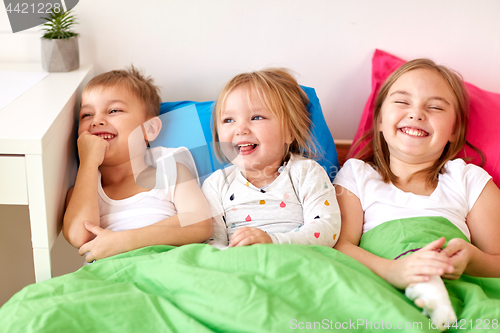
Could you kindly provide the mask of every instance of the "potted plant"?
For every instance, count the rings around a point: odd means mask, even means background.
[[[61,10],[57,11],[53,10],[48,16],[43,18],[47,21],[43,26],[44,34],[41,39],[42,41],[42,65],[43,69],[49,72],[67,72],[79,68],[79,52],[77,34],[71,30],[76,23],[75,18],[71,12]]]

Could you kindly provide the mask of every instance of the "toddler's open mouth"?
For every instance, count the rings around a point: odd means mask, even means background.
[[[239,154],[243,154],[244,155],[252,152],[256,149],[258,145],[256,144],[248,143],[244,143],[242,144],[238,144],[237,143],[236,148]]]

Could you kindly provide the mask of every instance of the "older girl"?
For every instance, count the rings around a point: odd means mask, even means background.
[[[445,321],[453,322],[454,316],[441,279],[435,280],[435,276],[456,280],[463,274],[486,277],[500,277],[500,222],[500,192],[484,169],[454,158],[464,145],[467,125],[468,101],[466,90],[459,76],[446,68],[426,59],[417,59],[403,65],[389,77],[378,93],[375,106],[372,130],[364,137],[370,141],[358,154],[356,159],[349,159],[334,180],[342,215],[342,234],[335,248],[360,261],[397,288],[407,289],[407,295],[444,329]],[[450,240],[445,248],[441,251],[446,239],[441,237],[420,249],[413,249],[397,260],[380,257],[358,246],[362,235],[390,221],[418,217],[422,220],[429,217],[445,217],[446,221],[432,219],[436,229],[443,223],[459,229],[459,236]],[[417,223],[406,229],[408,234],[417,234],[421,225]],[[419,283],[431,281],[435,284],[421,289]],[[450,307],[451,311],[441,311],[443,307]],[[447,233],[439,236],[451,237]],[[440,283],[441,287],[433,288]],[[406,220],[401,220],[403,226]]]

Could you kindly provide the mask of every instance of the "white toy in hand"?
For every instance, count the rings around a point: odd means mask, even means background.
[[[432,323],[436,324],[441,332],[449,328],[444,325],[451,326],[455,322],[457,318],[451,304],[447,290],[440,276],[436,275],[431,275],[429,281],[415,284],[410,284],[405,291],[405,295],[417,305],[423,309],[423,314],[430,317]]]

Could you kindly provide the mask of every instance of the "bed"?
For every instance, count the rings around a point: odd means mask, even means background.
[[[356,261],[334,249],[320,246],[266,244],[220,250],[206,244],[194,244],[179,247],[165,246],[147,247],[104,259],[83,267],[75,272],[25,287],[0,308],[0,332],[273,332],[337,330],[364,332],[397,330],[407,332],[425,332],[436,331],[435,326],[405,295]],[[458,321],[450,324],[449,332],[498,331],[500,316],[500,278],[479,278],[463,275],[459,280],[445,281]],[[453,237],[461,237],[445,219],[437,218],[389,221],[364,234],[360,246],[386,258],[394,258],[399,254],[427,243],[444,233]],[[164,112],[190,107],[201,122],[205,146],[193,141],[191,148],[202,179],[217,166],[216,161],[206,157],[211,156],[210,137],[206,124],[211,103],[180,102],[161,105]],[[321,113],[319,102],[312,88],[304,88],[311,100],[310,110],[316,136],[324,151],[324,165],[332,179],[339,167],[334,145]],[[400,59],[378,50],[374,56],[373,95],[376,87],[395,66]],[[490,139],[483,143],[470,140],[482,149],[490,163],[485,166],[498,184],[498,149],[489,147]],[[370,96],[359,127],[366,126],[372,97]],[[490,101],[500,104],[500,95],[489,93]],[[415,223],[419,223],[419,234],[413,233]],[[387,225],[397,231],[386,232]],[[379,73],[383,68],[387,73]]]

